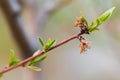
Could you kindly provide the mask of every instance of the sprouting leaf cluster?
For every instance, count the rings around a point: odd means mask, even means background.
[[[20,62],[20,60],[16,58],[15,57],[15,53],[12,49],[10,52],[9,65],[10,66],[14,66]]]
[[[15,53],[14,50],[10,50],[10,53],[8,66],[7,66],[4,68],[11,67],[16,65],[21,61],[15,57]],[[4,74],[0,74],[0,79],[3,75]]]
[[[29,66],[30,66],[42,61],[47,58],[48,54],[47,53],[43,54],[41,57],[37,57],[30,61],[29,62]]]
[[[35,64],[42,61],[47,58],[48,54],[46,53],[44,54],[40,57],[37,57],[29,61],[28,66],[26,66],[30,69],[37,71],[41,71],[41,68],[35,66]]]
[[[25,66],[30,69],[37,71],[41,71],[41,68],[40,68],[34,65],[37,63],[42,61],[47,58],[48,54],[47,55],[47,50],[48,50],[55,45],[56,41],[57,40],[54,40],[48,39],[46,43],[45,44],[41,38],[39,38],[39,42],[42,48],[42,51],[45,53],[43,54],[39,57],[37,57],[29,61]],[[16,65],[21,61],[15,57],[15,52],[12,50],[10,50],[10,55],[8,67],[11,67]],[[40,50],[36,51],[33,55],[34,56],[38,54],[40,54]],[[2,77],[2,74],[0,74],[0,77]]]
[[[88,27],[88,23],[82,12],[80,12],[80,16],[81,18]]]
[[[46,51],[55,45],[56,41],[55,39],[53,40],[52,40],[49,38],[45,44],[41,38],[39,38],[39,42],[42,48],[42,50],[46,52]]]
[[[81,12],[80,15],[82,19],[82,21],[83,19],[85,23],[88,27],[88,32],[93,32],[91,31],[99,30],[99,26],[111,17],[112,14],[114,9],[116,8],[114,7],[112,7],[112,8],[108,10],[95,20],[93,21],[92,22],[89,26],[88,23],[86,19],[85,18]]]
[[[39,38],[39,42],[42,48],[42,50],[44,53],[42,56],[38,57],[37,57],[33,59],[28,62],[28,66],[26,66],[30,69],[37,71],[41,71],[41,68],[35,66],[35,64],[42,61],[47,58],[48,54],[46,53],[48,49],[49,50],[52,46],[53,47],[56,42],[56,40],[54,40],[48,39],[46,43],[45,44],[41,38]],[[38,55],[40,50],[39,50],[33,54],[33,56],[37,55],[37,53]]]

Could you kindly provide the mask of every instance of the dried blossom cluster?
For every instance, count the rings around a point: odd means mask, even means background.
[[[74,27],[82,26],[84,22],[82,19],[83,18],[78,17],[77,16],[76,21],[74,25]]]
[[[80,46],[79,44],[80,49],[80,53],[84,53],[87,49],[90,49],[90,45],[87,41],[86,39],[81,36],[80,35],[79,41],[80,39]]]
[[[87,27],[84,21],[81,17],[77,17],[79,18],[76,18],[76,21],[74,27],[80,27],[81,32],[83,32],[87,34],[89,34]],[[81,36],[78,37],[78,38],[80,41],[80,47],[79,45],[80,49],[80,53],[84,53],[86,50],[90,48],[90,45],[86,39]]]

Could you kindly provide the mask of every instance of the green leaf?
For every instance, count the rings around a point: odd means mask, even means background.
[[[44,43],[41,38],[38,38],[39,40],[40,45],[43,47],[44,47]]]
[[[104,22],[111,17],[112,14],[114,9],[116,8],[114,7],[108,10],[99,17],[98,19],[100,23],[100,24]]]
[[[28,66],[29,64],[29,66],[37,63],[42,61],[47,58],[48,54],[46,53],[40,57],[38,57],[32,60],[30,60]]]
[[[49,46],[50,48],[53,47],[56,42],[56,40],[53,40],[50,44]]]
[[[46,45],[50,45],[52,41],[50,38],[49,38],[46,43]]]
[[[0,79],[3,75],[4,74],[0,74]]]
[[[80,15],[82,19],[85,23],[88,27],[88,23],[82,12],[80,12]]]
[[[14,54],[15,55],[13,50],[10,50],[10,57],[9,61],[12,62],[14,58]]]
[[[50,38],[49,38],[44,46],[43,50],[45,51],[49,49],[50,48],[48,48],[51,42],[52,42]]]
[[[91,32],[95,30],[98,30],[98,26],[99,26],[104,22],[110,18],[112,14],[114,9],[116,8],[114,7],[108,10],[99,17],[94,21],[92,23],[88,28],[88,31]]]
[[[52,46],[53,48],[54,43],[55,45],[56,40],[53,40],[53,41],[50,39],[48,39],[45,45],[43,50],[45,51],[51,48]]]
[[[39,62],[43,61],[44,60],[48,57],[48,54],[46,52],[45,54],[41,56]]]
[[[21,61],[19,59],[15,59],[15,54],[13,50],[10,50],[10,57],[9,62],[9,66],[13,66],[19,63]]]
[[[55,40],[51,41],[51,42],[48,46],[47,44],[47,49],[49,49],[54,46],[54,45],[56,42],[56,40]]]
[[[9,62],[9,66],[12,66],[14,60],[15,54],[13,50],[10,50],[10,55]]]
[[[88,31],[90,32],[96,30],[98,30],[98,27],[100,24],[98,19],[95,20],[97,21],[93,21],[91,25],[88,27]]]
[[[27,66],[27,68],[37,71],[41,71],[42,69],[38,67],[34,66]]]
[[[9,65],[9,66],[13,66],[19,63],[21,61],[19,60],[15,59],[17,60],[13,60]]]

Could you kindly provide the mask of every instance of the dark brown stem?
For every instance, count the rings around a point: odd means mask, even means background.
[[[0,71],[0,74],[3,74],[7,72],[20,66],[22,66],[31,60],[37,57],[41,56],[46,52],[41,51],[39,52],[38,53],[38,54],[34,56],[32,56],[24,60],[17,64],[17,65],[6,68],[4,68],[4,69]],[[70,41],[79,37],[81,35],[85,33],[83,32],[79,32],[81,33],[78,33],[62,41],[55,45],[51,48],[46,51],[47,52],[48,52],[66,43]]]

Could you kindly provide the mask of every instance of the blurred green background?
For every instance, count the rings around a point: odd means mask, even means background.
[[[49,52],[50,53],[48,57],[45,61],[42,62],[42,71],[44,78],[44,80],[120,80],[120,25],[120,21],[119,23],[120,17],[120,1],[118,0],[73,0],[72,2],[65,6],[60,9],[51,15],[50,14],[49,18],[45,24],[44,29],[43,29],[41,34],[39,34],[40,36],[46,40],[47,40],[47,38],[57,39],[57,43],[64,39],[78,32],[79,32],[79,27],[78,29],[73,27],[76,17],[80,17],[79,16],[80,11],[82,11],[86,17],[89,23],[90,24],[92,20],[96,19],[99,16],[104,12],[110,8],[114,6],[116,7],[115,12],[114,10],[113,14],[109,20],[102,25],[101,26],[100,30],[92,33],[89,36],[87,35],[84,36],[87,38],[91,45],[91,49],[89,50],[84,54],[80,54],[79,49],[79,42],[78,40],[74,40],[54,50]],[[9,57],[9,53],[10,49],[14,49],[17,57],[22,59],[21,56],[19,48],[14,40],[8,27],[9,26],[7,23],[3,13],[2,14],[2,10],[0,10],[0,69],[1,69],[8,63]],[[19,68],[5,74],[1,79],[2,80],[25,80],[29,78],[25,72],[27,70],[24,68]],[[40,4],[44,2],[44,0],[39,0]],[[24,20],[26,17],[26,15],[23,14]],[[37,40],[37,38],[39,36],[35,36]],[[40,80],[42,79],[37,79]]]

